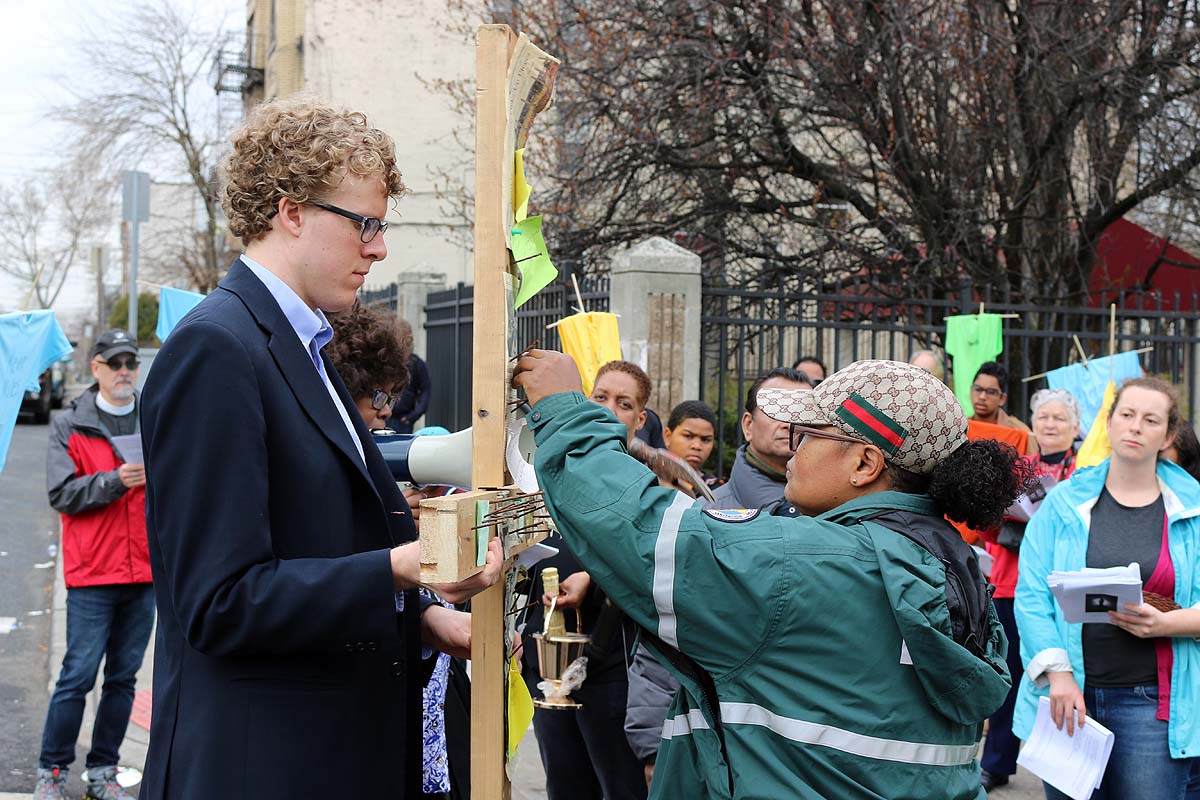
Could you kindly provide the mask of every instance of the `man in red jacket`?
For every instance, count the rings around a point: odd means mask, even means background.
[[[102,657],[107,657],[104,682],[86,763],[89,781],[86,797],[95,800],[133,800],[115,779],[120,750],[133,704],[136,678],[154,622],[154,606],[145,519],[145,471],[142,463],[125,463],[112,439],[138,433],[138,398],[135,390],[139,367],[137,343],[127,331],[111,330],[99,336],[91,351],[91,368],[95,381],[51,426],[47,462],[48,501],[62,516],[62,554],[67,595],[67,650],[47,714],[39,762],[39,777],[34,796],[42,800],[66,798],[66,771],[73,761],[87,694],[94,686]]]

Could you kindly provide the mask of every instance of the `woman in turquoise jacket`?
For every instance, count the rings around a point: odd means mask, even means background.
[[[1006,644],[973,553],[941,516],[947,511],[975,526],[994,524],[1017,493],[1021,480],[1014,452],[994,442],[966,442],[966,420],[952,392],[925,371],[895,362],[861,361],[833,375],[813,391],[763,390],[756,399],[765,413],[790,425],[795,454],[788,464],[787,498],[809,516],[788,519],[757,510],[703,510],[681,493],[660,487],[654,475],[625,452],[625,427],[606,409],[584,399],[574,361],[553,351],[532,351],[519,360],[514,379],[534,405],[528,419],[538,443],[535,464],[547,506],[569,548],[610,597],[643,628],[642,641],[682,684],[664,724],[651,797],[924,800],[984,800],[977,755],[983,720],[1002,703],[1010,683],[1005,661]]]
[[[1054,723],[1072,734],[1088,713],[1114,733],[1114,744],[1103,782],[1093,797],[1102,800],[1193,800],[1200,797],[1200,663],[1200,507],[1200,485],[1182,469],[1159,457],[1169,446],[1181,420],[1174,388],[1156,378],[1139,378],[1122,384],[1107,421],[1113,452],[1109,461],[1080,471],[1051,491],[1028,527],[1021,547],[1015,605],[1025,675],[1021,678],[1013,729],[1024,740],[1032,733],[1040,696],[1049,696]],[[1110,612],[1112,623],[1067,624],[1046,582],[1050,572],[1128,565],[1138,562],[1145,592],[1154,593],[1165,612],[1148,603]],[[1052,800],[1066,796],[1046,785],[1046,796]]]

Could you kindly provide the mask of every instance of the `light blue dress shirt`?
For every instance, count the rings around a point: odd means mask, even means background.
[[[319,351],[333,339],[333,331],[322,311],[312,309],[283,281],[263,265],[243,253],[242,260],[271,293],[291,325],[308,354],[345,426],[350,438],[365,465],[365,457],[363,448],[346,409],[337,394],[327,374]]]

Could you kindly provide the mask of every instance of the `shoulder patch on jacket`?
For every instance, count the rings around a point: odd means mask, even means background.
[[[704,508],[703,513],[711,518],[720,522],[738,523],[748,521],[753,519],[760,514],[760,509],[722,509]]]

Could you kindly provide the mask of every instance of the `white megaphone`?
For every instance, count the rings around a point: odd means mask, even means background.
[[[387,429],[373,431],[374,438],[395,480],[417,484],[449,485],[470,488],[472,481],[472,429],[468,428],[453,434],[424,436],[396,433]],[[536,448],[532,432],[522,421],[515,421],[509,430],[519,429],[516,440],[509,443],[509,466],[514,475],[522,465],[513,461],[514,456],[523,461],[526,466],[533,463],[533,453]]]

